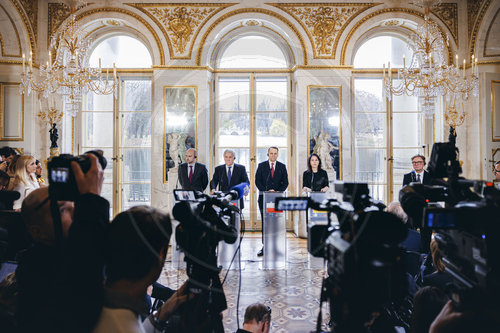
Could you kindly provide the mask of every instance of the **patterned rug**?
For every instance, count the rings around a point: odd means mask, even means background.
[[[319,299],[322,280],[325,272],[321,267],[321,260],[311,258],[307,251],[307,240],[296,238],[291,234],[287,234],[287,247],[288,255],[286,269],[276,270],[261,270],[262,258],[256,255],[261,247],[260,233],[250,233],[248,237],[244,237],[242,243],[242,274],[239,310],[239,322],[241,327],[246,307],[251,304],[257,302],[263,303],[271,307],[272,315],[271,332],[310,332],[316,329],[316,325],[319,308]],[[237,330],[236,308],[238,292],[239,274],[238,270],[229,270],[224,287],[228,305],[228,309],[223,312],[223,319],[225,332],[233,332]],[[159,282],[172,288],[178,288],[187,278],[185,270],[173,269],[171,264],[166,264]],[[323,305],[323,330],[329,319],[329,311],[326,305]],[[228,271],[223,270],[221,276],[221,281]]]

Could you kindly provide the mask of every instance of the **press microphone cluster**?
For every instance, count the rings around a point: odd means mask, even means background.
[[[240,183],[240,184],[233,186],[227,194],[222,199],[222,201],[228,203],[232,201],[241,199],[241,198],[249,193],[250,186],[249,183]]]

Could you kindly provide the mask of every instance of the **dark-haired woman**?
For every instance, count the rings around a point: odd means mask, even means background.
[[[303,191],[307,192],[316,191],[327,192],[329,183],[327,172],[321,168],[321,160],[317,154],[314,153],[309,156],[308,161],[308,170],[304,171],[303,176]]]

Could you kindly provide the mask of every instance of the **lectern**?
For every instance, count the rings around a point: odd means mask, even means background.
[[[277,211],[275,208],[275,199],[278,197],[285,197],[285,192],[264,192],[263,199],[264,209],[263,213],[264,223],[264,227],[263,231],[264,235],[264,252],[262,269],[286,269],[286,262],[287,258],[286,247],[286,226],[285,211]]]
[[[218,265],[223,267],[223,269],[239,270],[240,266],[239,253],[240,249],[238,248],[240,241],[240,213],[234,213],[235,216],[234,221],[238,236],[236,242],[232,244],[228,244],[221,240],[218,245]],[[236,207],[240,208],[240,203],[239,199],[231,202],[231,204],[236,206]],[[229,267],[232,259],[233,261],[231,267]]]

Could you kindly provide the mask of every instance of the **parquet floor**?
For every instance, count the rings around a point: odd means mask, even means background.
[[[261,247],[261,233],[246,233],[242,242],[242,260],[241,289],[239,307],[239,322],[241,326],[246,306],[256,302],[260,302],[272,307],[272,319],[271,332],[310,332],[315,331],[319,307],[319,299],[322,280],[325,272],[317,262],[313,269],[307,250],[307,240],[296,238],[290,233],[287,237],[287,264],[286,269],[278,270],[261,270],[262,258],[256,255]],[[229,308],[223,312],[223,320],[226,333],[237,331],[236,307],[238,292],[239,274],[238,270],[230,270],[224,288]],[[171,264],[167,264],[159,281],[163,284],[175,289],[187,279],[185,270],[173,269]],[[323,326],[328,322],[329,316],[327,306],[323,305]],[[221,281],[227,271],[223,270],[221,276]]]

